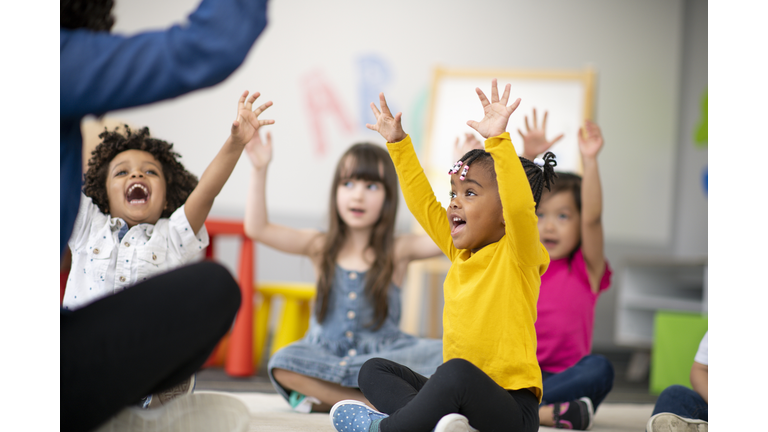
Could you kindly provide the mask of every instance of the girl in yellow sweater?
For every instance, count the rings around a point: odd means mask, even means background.
[[[538,407],[542,394],[542,379],[536,356],[536,307],[541,277],[549,264],[549,255],[539,240],[535,210],[542,190],[554,176],[554,161],[551,152],[535,163],[517,156],[506,129],[509,117],[519,104],[520,98],[507,107],[511,85],[506,86],[501,99],[493,79],[491,102],[480,89],[476,89],[485,113],[481,122],[469,121],[468,125],[486,138],[485,149],[468,152],[451,170],[451,203],[445,210],[435,197],[419,163],[409,136],[402,130],[400,113],[393,117],[381,93],[381,112],[372,104],[377,123],[368,127],[379,132],[386,140],[408,207],[425,230],[452,262],[444,284],[443,341],[443,365],[428,379],[398,364],[381,359],[370,359],[360,371],[358,382],[363,394],[380,412],[353,401],[341,401],[331,411],[332,425],[341,432],[476,430],[535,431],[539,428]]]

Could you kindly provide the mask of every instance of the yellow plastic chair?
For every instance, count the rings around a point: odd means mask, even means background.
[[[284,303],[270,347],[270,356],[283,347],[302,338],[308,329],[310,314],[310,303],[317,293],[314,283],[270,282],[264,282],[255,284],[255,291],[261,295],[261,303],[254,320],[254,332],[253,355],[254,367],[257,367],[263,355],[269,326],[272,301],[273,297],[278,296],[283,297]]]

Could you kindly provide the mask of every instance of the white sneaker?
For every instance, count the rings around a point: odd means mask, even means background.
[[[457,413],[452,413],[442,417],[435,427],[434,432],[478,432],[478,430],[470,426],[467,417]]]
[[[177,397],[163,406],[149,410],[138,407],[130,407],[123,410],[96,430],[95,432],[245,432],[248,428],[250,421],[250,414],[245,404],[235,397],[216,393],[196,393]]]
[[[708,432],[708,422],[702,420],[685,418],[672,413],[658,413],[650,418],[646,426],[646,432]]]

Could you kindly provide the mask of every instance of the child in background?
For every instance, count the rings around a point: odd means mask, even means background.
[[[646,426],[646,432],[707,432],[708,428],[708,331],[703,337],[694,358],[690,373],[690,380],[693,390],[681,385],[673,385],[665,389],[659,396],[654,407],[653,413]]]
[[[209,243],[204,223],[216,197],[231,174],[245,146],[261,126],[274,123],[274,120],[259,120],[258,116],[273,103],[269,101],[252,111],[253,102],[259,97],[258,91],[249,98],[247,90],[239,99],[237,118],[232,124],[230,136],[199,181],[177,161],[178,154],[173,151],[172,144],[150,137],[146,127],[135,133],[126,126],[124,135],[117,130],[100,134],[103,142],[96,147],[88,164],[78,215],[68,244],[72,252],[72,265],[62,307],[72,310],[127,288],[152,276],[181,266],[193,259]]]
[[[302,412],[317,411],[326,412],[338,401],[348,399],[368,403],[358,388],[358,372],[365,361],[373,357],[385,357],[407,364],[425,375],[431,374],[442,361],[442,341],[417,338],[399,331],[401,307],[400,290],[409,261],[437,256],[441,251],[426,235],[394,235],[398,198],[397,176],[387,151],[374,144],[356,144],[344,153],[337,164],[331,188],[329,204],[329,226],[326,232],[309,229],[296,229],[271,223],[268,219],[265,194],[267,169],[272,158],[272,142],[269,132],[263,144],[257,135],[246,148],[254,167],[246,206],[245,229],[248,237],[281,251],[310,257],[317,275],[317,296],[308,332],[303,339],[277,351],[269,361],[268,372],[273,385],[295,410]]]
[[[444,210],[435,197],[416,155],[409,137],[401,128],[401,112],[393,117],[382,93],[380,97],[381,111],[371,104],[378,122],[368,127],[379,132],[386,139],[409,208],[421,225],[453,263],[444,282],[443,353],[446,362],[428,379],[402,365],[382,359],[372,359],[363,366],[359,379],[362,392],[380,412],[349,401],[338,403],[331,411],[331,421],[337,431],[344,432],[352,424],[355,431],[441,431],[498,430],[535,431],[539,429],[538,406],[542,394],[541,375],[535,355],[536,343],[534,323],[540,279],[549,262],[548,254],[538,238],[535,209],[542,190],[554,175],[552,154],[546,155],[540,166],[517,156],[506,129],[510,115],[520,103],[520,98],[508,107],[510,84],[500,99],[495,79],[493,83],[491,102],[476,88],[486,114],[480,122],[469,121],[468,125],[486,138],[486,150],[472,150],[451,168],[451,203]]]
[[[537,213],[540,239],[548,251],[551,261],[547,272],[542,276],[536,327],[538,344],[537,357],[542,371],[544,392],[539,413],[541,425],[583,430],[590,427],[590,423],[574,421],[585,416],[574,415],[574,410],[594,411],[612,388],[614,373],[612,366],[605,357],[591,354],[595,305],[600,294],[610,286],[611,271],[604,255],[602,219],[602,197],[597,160],[597,156],[603,145],[600,127],[587,120],[585,126],[578,131],[578,142],[584,173],[583,179],[575,174],[558,173],[551,190],[542,194]],[[539,129],[536,112],[534,108],[532,128],[525,117],[526,133],[518,130],[523,140],[523,157],[532,158],[546,151],[564,135],[547,142],[545,135],[547,111]]]

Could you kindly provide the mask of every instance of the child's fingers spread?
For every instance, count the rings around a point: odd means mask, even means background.
[[[528,132],[530,132],[530,128],[527,115],[524,117],[524,121],[527,133]]]
[[[366,123],[365,127],[371,130],[377,131],[376,126],[377,125],[374,125]]]
[[[522,139],[523,138],[524,140],[525,136],[522,131],[518,128],[518,131]]]
[[[542,122],[542,130],[544,130],[546,129],[546,125],[548,116],[548,111],[545,110],[545,111]]]
[[[257,117],[259,115],[268,108],[273,105],[272,101],[268,101],[257,108],[254,112],[254,113]]]
[[[371,103],[370,105],[373,112],[377,120],[378,120],[379,117],[381,113],[375,104],[376,103]]]
[[[248,93],[249,93],[248,90],[245,90],[239,99],[238,104],[238,108],[244,106]]]
[[[490,104],[486,96],[483,92],[479,87],[476,87],[476,91],[482,103],[483,107],[484,107]]]
[[[511,88],[511,84],[507,84],[505,87],[505,89],[501,99],[501,104],[502,102],[505,106],[506,105],[509,99]]]
[[[499,96],[497,84],[497,80],[493,78],[492,85],[492,97],[491,101],[494,102],[498,102],[499,100]]]
[[[254,92],[247,100],[245,106],[246,109],[251,110],[254,102],[260,96],[260,92]]]
[[[384,95],[383,93],[384,92],[380,93],[380,100],[381,112],[391,115]]]
[[[261,126],[273,124],[275,123],[275,120],[259,120],[259,125]]]
[[[519,99],[518,97],[513,104],[508,107],[507,108],[507,112],[510,114],[515,111],[518,107],[521,101],[520,97]]]
[[[550,145],[554,144],[555,143],[561,139],[563,138],[564,134],[560,134],[560,135],[551,141]]]

